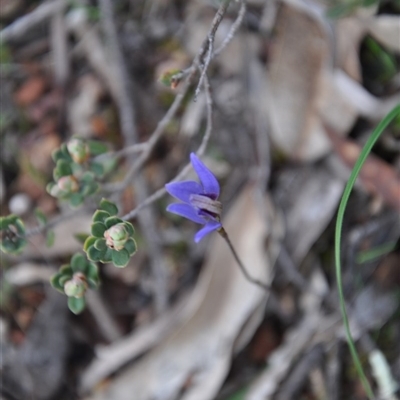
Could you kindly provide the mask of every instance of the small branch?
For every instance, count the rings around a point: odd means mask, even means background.
[[[212,22],[209,32],[191,66],[187,69],[181,72],[182,76],[187,76],[182,91],[176,97],[170,108],[163,118],[158,124],[156,129],[151,135],[147,142],[148,146],[136,161],[131,167],[123,181],[114,184],[104,185],[104,189],[111,192],[122,191],[131,183],[137,172],[145,163],[160,138],[163,134],[166,127],[174,116],[181,104],[194,78],[194,76],[209,48],[209,38],[214,38],[217,30],[222,20],[231,1],[232,0],[224,0],[220,6]]]
[[[123,337],[123,335],[116,322],[111,315],[109,311],[103,301],[100,295],[97,291],[89,290],[86,294],[86,298],[87,304],[104,338],[110,342],[113,342]]]
[[[147,142],[142,143],[134,144],[133,145],[125,147],[122,149],[118,151],[110,151],[106,153],[101,154],[93,158],[93,161],[97,161],[113,157],[117,159],[121,158],[128,155],[139,153],[145,150],[148,146]]]
[[[202,69],[198,84],[196,90],[195,89],[194,101],[196,101],[198,96],[200,92],[200,89],[202,85],[210,63],[212,59],[213,51],[214,38],[213,36],[209,36],[208,38],[209,44],[208,48],[208,52],[206,60]]]
[[[113,7],[111,0],[100,0],[101,11],[104,19],[104,25],[106,34],[110,43],[111,56],[114,63],[114,77],[117,82],[118,90],[118,97],[117,102],[119,110],[122,132],[124,139],[125,145],[131,146],[137,144],[138,137],[136,127],[136,118],[134,105],[130,93],[134,92],[130,88],[129,76],[119,44],[116,27],[114,22]],[[168,301],[167,275],[167,269],[160,246],[154,215],[149,209],[139,215],[139,222],[145,238],[148,243],[152,243],[152,248],[148,253],[150,265],[155,282],[154,288],[155,306],[158,313],[162,312],[166,309]],[[133,188],[139,201],[142,201],[148,197],[147,192],[147,185],[143,176],[138,176],[133,183]],[[151,143],[148,143],[147,151],[145,150],[141,155],[141,159],[145,159],[150,153]],[[125,188],[131,182],[125,179]],[[133,162],[132,157],[129,157],[128,161]],[[133,163],[132,170],[135,165],[137,163]]]
[[[26,230],[25,235],[26,238],[42,233],[63,221],[69,219],[77,214],[82,213],[85,209],[85,207],[80,208],[82,209],[76,210],[71,210],[68,212],[55,217],[46,223],[47,224],[42,225],[29,229]]]
[[[221,237],[225,240],[229,247],[240,269],[247,280],[252,283],[260,287],[264,290],[269,293],[271,289],[269,285],[262,282],[261,281],[250,276],[242,262],[239,257],[227,233],[223,227],[221,227],[217,232],[219,233]]]
[[[206,97],[207,117],[207,124],[206,131],[204,135],[201,143],[196,153],[200,157],[204,154],[211,136],[213,126],[212,123],[212,113],[213,103],[212,101],[210,85],[207,77],[205,77],[204,82],[205,93]],[[120,218],[127,220],[132,219],[138,215],[139,211],[153,203],[162,197],[166,192],[165,188],[162,187],[141,203],[134,209]],[[181,172],[172,179],[171,182],[176,182],[181,180],[188,174],[191,169],[191,163],[188,163],[181,171]]]
[[[158,124],[155,130],[146,143],[146,147],[136,161],[132,165],[125,178],[121,182],[105,185],[103,186],[104,190],[112,192],[124,190],[132,181],[138,171],[147,160],[151,152],[164,132],[166,127],[172,119],[178,110],[191,84],[191,79],[188,79],[183,87],[181,92],[176,96],[174,101],[168,111]]]
[[[57,0],[55,1],[49,1],[42,4],[37,7],[31,12],[18,19],[0,31],[0,41],[5,43],[18,38],[25,34],[28,30],[41,23],[45,20],[51,17],[58,12],[64,8],[68,3],[64,0]]]
[[[241,3],[241,4],[238,15],[236,19],[232,25],[227,35],[220,46],[215,50],[212,56],[213,58],[219,55],[226,47],[229,44],[240,27],[243,21],[246,11],[246,4],[245,0],[243,0],[239,2]]]

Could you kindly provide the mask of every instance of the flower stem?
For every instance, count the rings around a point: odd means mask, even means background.
[[[225,240],[229,247],[240,269],[247,280],[252,283],[260,287],[267,292],[270,292],[271,288],[268,284],[264,283],[261,281],[250,276],[244,265],[240,259],[227,233],[223,227],[222,227],[217,230],[217,231],[224,240]]]

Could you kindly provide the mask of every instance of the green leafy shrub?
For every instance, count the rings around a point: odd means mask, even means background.
[[[94,157],[107,151],[107,146],[101,143],[94,141],[87,141],[74,137],[66,144],[62,144],[60,148],[54,151],[52,157],[56,164],[53,174],[54,182],[47,184],[47,190],[51,195],[60,199],[69,201],[72,207],[78,207],[87,197],[95,193],[98,189],[99,185],[97,181],[103,176],[104,172],[103,165],[93,160]]]
[[[51,279],[51,283],[53,287],[62,293],[68,296],[68,307],[73,313],[78,314],[84,310],[85,306],[85,293],[88,288],[95,289],[99,286],[99,281],[98,270],[97,265],[87,260],[81,253],[76,253],[71,259],[70,264],[63,265],[58,272]]]
[[[22,252],[27,243],[25,236],[25,227],[21,219],[15,215],[11,214],[11,215],[4,217],[0,217],[0,247],[3,252],[11,254],[18,254]]]
[[[137,248],[135,240],[133,239],[134,229],[132,224],[117,217],[118,209],[116,205],[104,199],[100,202],[100,207],[93,216],[91,230],[91,235],[86,240],[84,244],[84,250],[91,261],[104,263],[111,262],[117,267],[125,267],[128,263],[131,256],[136,252]]]

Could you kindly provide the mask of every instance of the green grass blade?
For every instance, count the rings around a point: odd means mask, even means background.
[[[381,121],[375,129],[363,148],[350,176],[345,188],[343,194],[339,207],[336,223],[335,238],[335,260],[336,274],[341,313],[348,343],[352,358],[365,391],[370,400],[374,400],[374,395],[370,385],[366,377],[351,334],[348,317],[346,309],[342,283],[341,262],[341,239],[343,220],[349,197],[360,171],[372,148],[384,130],[394,118],[400,115],[400,103]]]

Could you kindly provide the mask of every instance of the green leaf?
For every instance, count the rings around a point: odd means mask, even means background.
[[[20,218],[16,218],[16,219],[13,223],[13,224],[17,229],[18,234],[20,235],[24,235],[25,233],[25,226],[23,222]]]
[[[96,156],[104,153],[108,151],[108,147],[104,143],[98,142],[100,141],[89,140],[87,143],[89,147],[91,156]]]
[[[82,193],[84,197],[85,197],[89,196],[93,194],[98,190],[99,186],[95,181],[88,183],[84,183],[82,187]]]
[[[168,87],[173,87],[174,83],[172,79],[172,77],[182,71],[178,70],[179,69],[173,69],[166,72],[165,72],[160,76],[159,81],[164,85]]]
[[[50,282],[50,283],[54,288],[62,293],[64,293],[64,286],[60,284],[60,279],[63,275],[61,273],[57,273],[51,277]]]
[[[70,263],[73,272],[84,272],[87,263],[86,259],[82,254],[78,253],[77,253],[72,256]]]
[[[54,150],[52,154],[52,158],[55,163],[57,163],[57,161],[62,160],[67,161],[68,163],[72,162],[72,158],[71,158],[65,145],[63,146],[62,144],[61,148]]]
[[[95,162],[91,162],[89,167],[92,172],[96,175],[100,177],[101,176],[104,174],[104,169],[102,164]]]
[[[72,207],[77,207],[82,204],[82,203],[84,199],[82,195],[83,194],[78,193],[74,193],[69,197],[69,201]]]
[[[4,230],[8,227],[9,223],[8,222],[7,217],[0,217],[0,230]]]
[[[80,180],[83,182],[88,183],[93,183],[95,181],[95,177],[93,173],[89,171],[87,171],[81,176]]]
[[[78,314],[80,314],[85,308],[85,299],[84,297],[80,298],[70,297],[68,299],[68,306],[71,312],[72,312],[77,315]]]
[[[89,286],[92,289],[96,289],[99,285],[100,281],[98,273],[98,269],[96,265],[92,263],[88,263],[88,270],[86,275]]]
[[[15,241],[15,239],[11,240],[7,238],[3,238],[0,242],[0,248],[4,253],[17,255],[23,252],[24,249],[27,243],[27,241],[23,238],[21,238]]]
[[[86,240],[90,235],[86,233],[77,233],[73,235],[74,237],[79,243],[83,244],[87,241]]]
[[[351,355],[359,377],[367,396],[371,399],[375,398],[372,389],[366,376],[360,359],[358,354],[350,328],[349,320],[346,308],[346,302],[343,288],[341,262],[341,242],[343,221],[346,209],[351,192],[357,180],[358,176],[374,145],[386,128],[394,119],[400,115],[400,104],[397,104],[381,121],[371,134],[364,146],[354,166],[346,185],[340,202],[336,221],[335,234],[335,267],[338,293],[341,313],[346,336]]]
[[[52,194],[52,190],[54,186],[55,186],[57,185],[53,182],[51,182],[46,185],[46,189],[47,193]]]
[[[34,212],[35,215],[40,225],[45,225],[47,222],[47,218],[43,211],[38,208],[36,208]]]
[[[71,266],[69,264],[65,264],[60,267],[59,272],[61,274],[69,277],[70,278],[72,277],[73,273]]]
[[[101,250],[105,251],[107,249],[106,240],[102,238],[98,239],[97,239],[94,245],[94,246],[97,250]]]
[[[91,233],[94,237],[98,238],[102,238],[104,237],[104,233],[107,229],[105,224],[100,222],[96,222],[92,224],[91,229]]]
[[[124,224],[127,231],[129,235],[129,236],[133,236],[134,234],[134,229],[133,225],[129,222],[125,221]]]
[[[110,215],[108,212],[101,210],[96,210],[96,211],[93,216],[92,221],[95,222],[100,222],[104,223],[107,218],[111,216]]]
[[[398,243],[393,241],[391,242],[384,243],[375,247],[371,249],[361,251],[357,254],[356,259],[357,264],[361,264],[369,262],[385,255],[386,255],[396,249],[397,244]]]
[[[65,275],[61,275],[63,276],[60,276],[59,280],[59,284],[64,288],[65,283],[71,279],[72,278],[72,274],[71,276]]]
[[[93,236],[88,236],[84,243],[84,244],[83,248],[85,252],[87,252],[89,247],[93,246],[97,238]]]
[[[125,222],[124,221],[117,217],[113,217],[115,216],[111,217],[110,217],[105,220],[105,224],[107,228],[107,229],[119,223]]]
[[[46,246],[49,248],[53,246],[55,241],[55,234],[54,230],[48,230],[46,236]]]
[[[103,261],[104,256],[106,252],[106,251],[96,249],[94,246],[92,246],[88,248],[87,252],[87,256],[90,261],[96,262]]]
[[[124,247],[128,252],[130,256],[131,256],[136,253],[137,249],[137,246],[135,240],[131,238],[126,242]]]
[[[126,266],[128,264],[130,257],[128,251],[124,249],[120,250],[121,251],[112,250],[112,261],[116,267],[122,268]]]
[[[117,206],[113,203],[103,198],[100,203],[100,204],[99,208],[109,213],[111,217],[118,214],[118,210]]]
[[[58,181],[61,177],[66,176],[72,175],[72,169],[70,165],[67,161],[63,160],[58,160],[55,168],[53,172],[53,176],[55,181]]]
[[[113,250],[107,247],[106,251],[102,258],[103,263],[107,263],[112,261],[112,254]]]

